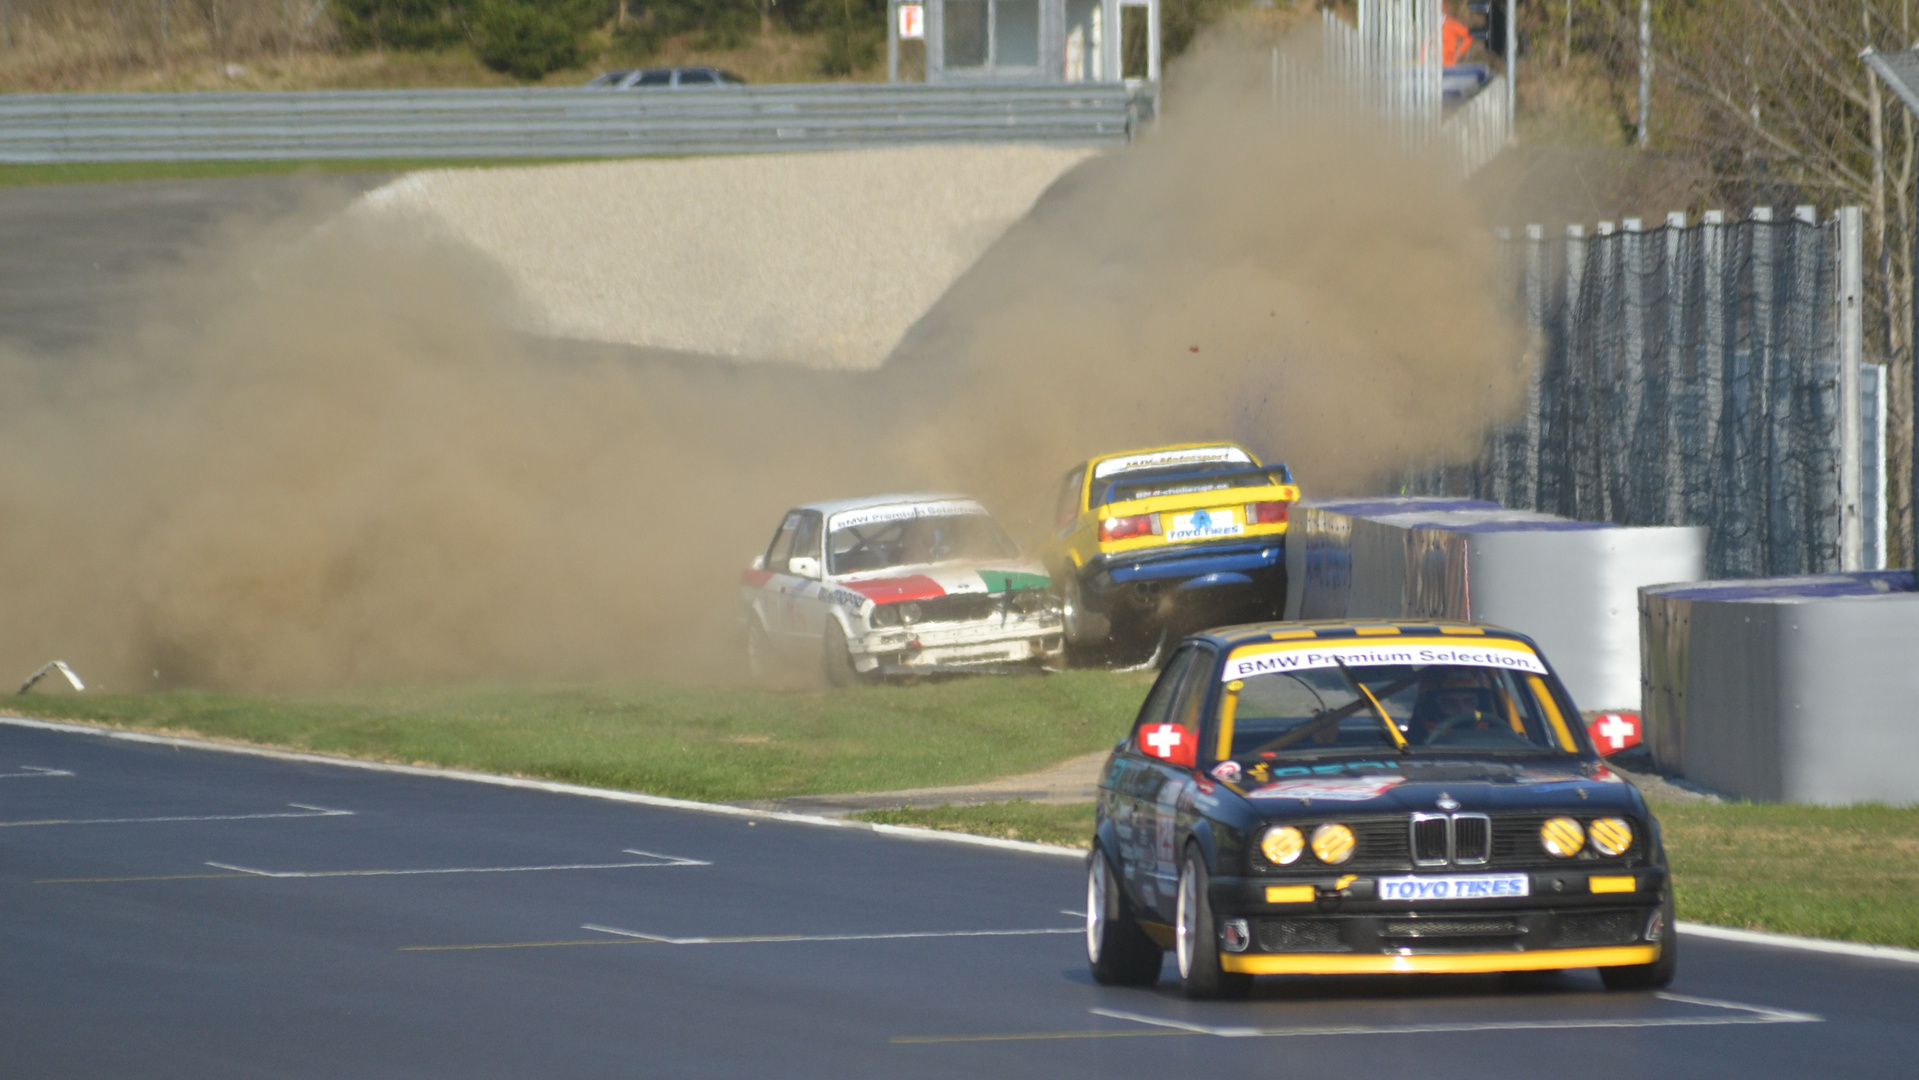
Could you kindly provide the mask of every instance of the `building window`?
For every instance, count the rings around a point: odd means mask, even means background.
[[[947,0],[943,5],[944,67],[948,69],[969,69],[991,72],[1003,70],[1036,70],[1039,65],[1039,0]]]
[[[983,68],[989,65],[989,0],[948,0],[944,5],[944,65],[949,68]]]

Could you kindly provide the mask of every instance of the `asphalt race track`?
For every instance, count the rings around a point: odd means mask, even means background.
[[[826,827],[618,803],[595,798],[0,725],[0,1076],[33,1077],[1101,1077],[1328,1075],[1531,1078],[1909,1076],[1919,1049],[1919,966],[1690,938],[1672,993],[1608,996],[1592,975],[1268,981],[1247,1004],[1189,1004],[1166,983],[1156,992],[1104,989],[1089,982],[1078,932],[1083,879],[1076,859]]]

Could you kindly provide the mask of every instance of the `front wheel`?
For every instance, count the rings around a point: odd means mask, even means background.
[[[1176,923],[1176,953],[1182,989],[1187,997],[1197,999],[1234,999],[1246,997],[1252,987],[1252,975],[1223,971],[1220,965],[1219,935],[1209,897],[1209,875],[1200,852],[1190,847],[1185,856],[1178,885]]]
[[[1599,973],[1603,984],[1608,991],[1641,991],[1663,989],[1672,982],[1676,974],[1677,942],[1674,924],[1674,901],[1669,884],[1657,916],[1660,924],[1659,941],[1661,948],[1659,958],[1648,964],[1599,968]]]
[[[829,686],[836,687],[849,687],[861,681],[860,674],[855,666],[845,634],[836,619],[827,619],[823,655],[823,675]]]
[[[1088,859],[1088,882],[1086,904],[1088,957],[1094,980],[1103,985],[1149,987],[1157,984],[1163,961],[1163,951],[1140,927],[1106,856],[1096,848]]]

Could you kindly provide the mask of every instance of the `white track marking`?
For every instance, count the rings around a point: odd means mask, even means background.
[[[302,804],[288,804],[304,812],[295,813],[280,812],[230,815],[164,816],[106,819],[49,819],[0,822],[0,828],[10,828],[61,825],[88,825],[150,823],[209,822],[353,816],[355,811],[330,809]]]
[[[1165,1028],[1226,1038],[1264,1038],[1314,1036],[1456,1033],[1499,1031],[1687,1027],[1825,1022],[1823,1017],[1809,1013],[1659,992],[1659,999],[1745,1014],[1738,1015],[1502,1021],[1446,1022],[1394,1025],[1349,1025],[1293,1028],[1266,1028],[1239,1026],[1215,1026],[1104,1008],[1089,1009],[1090,1014]]]
[[[592,924],[583,924],[580,929],[664,944],[679,945],[860,941],[981,937],[999,937],[1074,934],[1084,933],[1083,928],[1055,929],[981,930],[817,935],[778,935],[676,938]]]
[[[711,862],[655,853],[642,850],[641,849],[623,849],[623,853],[643,856],[661,861],[661,865],[710,866]]]
[[[211,751],[420,777],[428,777],[577,796],[682,811],[831,828],[864,830],[894,837],[1024,852],[1083,861],[1088,853],[1081,849],[949,832],[708,803],[548,781],[422,766],[402,765],[126,731],[20,717],[0,716],[0,724],[148,744]],[[1919,963],[1919,951],[1716,927],[1681,921],[1676,927],[1680,932],[1744,943],[1840,955]]]
[[[1,715],[0,724],[147,744],[235,754],[420,777],[428,777],[563,794],[645,806],[764,821],[778,821],[822,827],[862,830],[896,837],[1047,855],[1084,861],[1087,853],[1083,849],[933,830],[694,801],[555,782],[423,766],[403,765],[143,733]]]
[[[19,771],[0,773],[0,779],[9,778],[61,777],[71,777],[75,775],[73,771],[29,766],[18,766]]]
[[[1737,943],[1796,949],[1805,951],[1919,964],[1919,950],[1745,930],[1681,921],[1675,924],[1681,935],[1732,941]]]
[[[211,861],[205,862],[207,866],[259,877],[279,879],[501,873],[594,870],[631,868],[653,868],[683,866],[711,866],[709,862],[628,850],[628,853],[647,855],[650,861],[613,863],[404,869],[374,869],[315,871],[271,871]]]

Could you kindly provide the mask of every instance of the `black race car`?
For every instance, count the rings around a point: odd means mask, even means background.
[[[1220,629],[1187,638],[1165,667],[1103,773],[1088,873],[1087,942],[1093,975],[1104,984],[1156,984],[1165,948],[1174,949],[1182,987],[1192,997],[1243,996],[1257,974],[1496,972],[1596,968],[1610,990],[1667,986],[1675,967],[1672,892],[1658,825],[1639,792],[1604,765],[1558,679],[1526,636],[1479,625],[1345,622],[1263,624]]]

